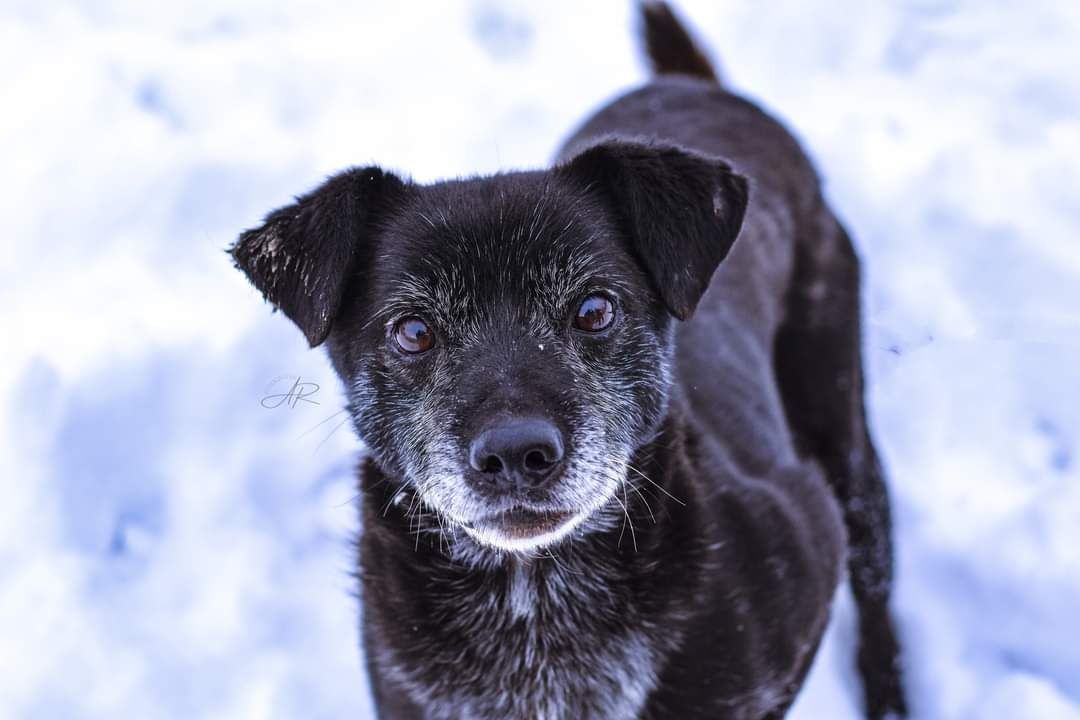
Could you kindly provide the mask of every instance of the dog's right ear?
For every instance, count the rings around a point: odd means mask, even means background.
[[[611,138],[587,148],[559,166],[556,172],[577,179],[583,186],[604,198],[619,220],[635,254],[652,279],[657,292],[673,315],[684,321],[692,315],[716,268],[730,250],[741,227],[748,200],[748,182],[722,160],[668,144]]]
[[[329,334],[333,319],[338,312],[347,282],[370,239],[372,225],[409,187],[397,177],[374,166],[347,170],[336,175],[292,204],[274,211],[267,216],[262,226],[244,232],[229,250],[235,264],[275,307],[279,309],[303,331],[311,347],[321,344]]]

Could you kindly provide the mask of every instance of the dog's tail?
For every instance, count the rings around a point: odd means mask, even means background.
[[[646,55],[656,75],[677,74],[688,75],[721,84],[721,80],[711,61],[695,42],[686,28],[679,20],[667,3],[647,0],[641,2],[641,37]]]

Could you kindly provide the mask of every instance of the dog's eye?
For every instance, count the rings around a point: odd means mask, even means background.
[[[599,332],[609,328],[615,318],[614,306],[611,300],[604,295],[594,294],[585,298],[578,308],[574,321],[575,328],[588,332]]]
[[[423,320],[415,317],[408,317],[398,321],[394,329],[394,339],[400,349],[407,353],[414,354],[422,353],[432,348],[434,344],[434,336],[429,327]]]

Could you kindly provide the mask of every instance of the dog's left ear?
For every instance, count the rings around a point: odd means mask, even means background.
[[[650,276],[658,293],[671,313],[681,320],[689,319],[708,286],[715,269],[728,253],[741,227],[748,199],[748,182],[723,161],[670,145],[609,140],[588,148],[559,167],[556,172],[575,178],[601,194],[615,214],[636,255]]]
[[[332,177],[316,189],[268,215],[262,226],[245,232],[229,250],[235,264],[275,307],[279,309],[303,331],[311,347],[321,344],[329,334],[332,322],[339,309],[348,279],[356,270],[359,259],[369,245],[372,225],[407,186],[397,177],[373,166],[347,170]]]

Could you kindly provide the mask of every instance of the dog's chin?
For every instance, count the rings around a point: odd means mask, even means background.
[[[590,513],[586,511],[538,511],[522,508],[517,508],[483,517],[463,526],[468,535],[482,545],[506,551],[525,552],[541,549],[556,544],[571,534]]]

